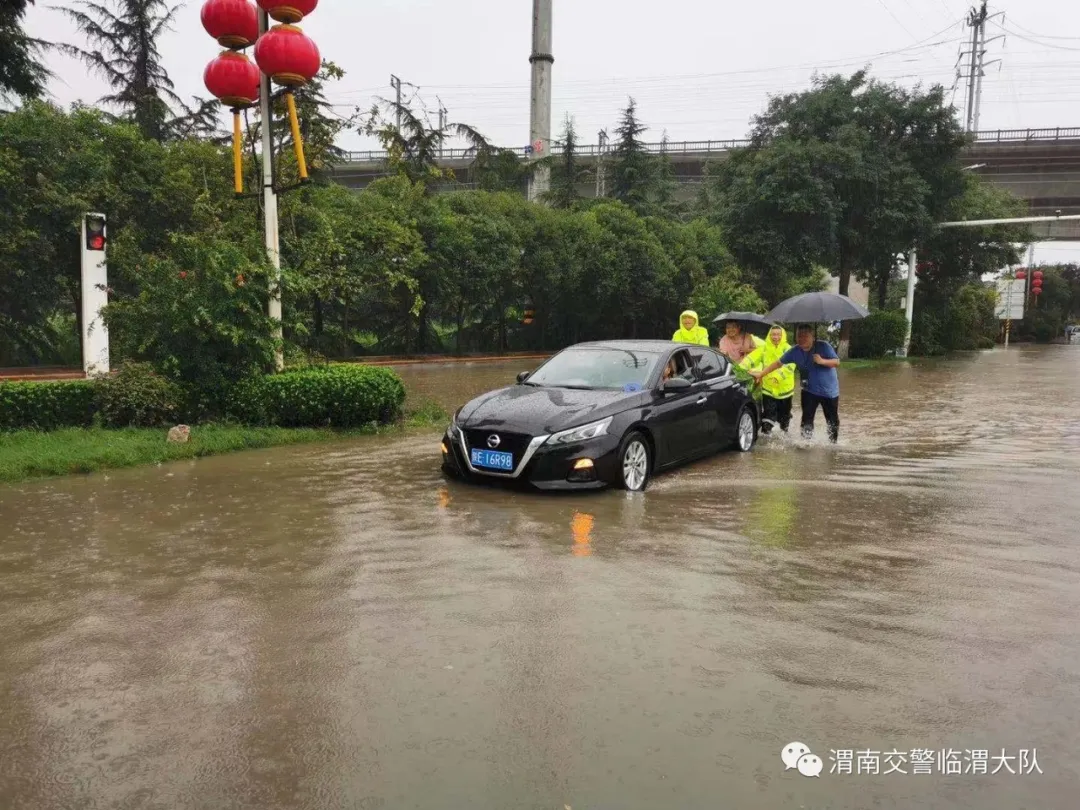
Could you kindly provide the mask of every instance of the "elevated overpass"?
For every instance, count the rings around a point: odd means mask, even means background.
[[[1067,128],[982,131],[974,134],[974,141],[962,154],[963,163],[988,180],[1009,190],[1028,203],[1030,216],[1080,214],[1080,127]],[[731,150],[749,145],[747,140],[711,140],[646,144],[651,153],[668,155],[683,199],[693,198],[702,182],[706,163],[723,161]],[[344,186],[359,190],[386,173],[386,153],[382,151],[349,152],[334,170],[335,179]],[[589,174],[578,190],[582,197],[595,197],[603,179],[602,169],[610,158],[612,146],[580,145],[578,152],[580,164]],[[476,154],[474,149],[445,149],[439,164],[454,171],[456,182],[442,186],[447,191],[475,187],[474,173]],[[1080,220],[1035,226],[1041,239],[1080,241]],[[523,148],[512,150],[524,161],[528,157]]]

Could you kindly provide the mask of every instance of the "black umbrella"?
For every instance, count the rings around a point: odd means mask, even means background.
[[[865,318],[869,316],[869,311],[846,296],[827,292],[812,292],[792,297],[779,304],[766,316],[776,322],[789,323],[827,323]]]
[[[714,324],[732,321],[738,322],[744,331],[761,338],[766,338],[773,323],[765,317],[751,312],[728,312],[720,315],[713,320]]]

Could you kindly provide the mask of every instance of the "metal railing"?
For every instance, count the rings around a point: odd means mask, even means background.
[[[982,131],[973,133],[975,144],[1003,143],[1046,142],[1066,140],[1080,140],[1080,127],[1056,128]],[[747,147],[750,143],[750,139],[730,139],[726,140],[714,140],[644,143],[647,151],[652,154],[693,155],[722,154],[734,148]],[[381,150],[346,152],[339,163],[372,163],[387,160],[388,152]],[[477,153],[476,148],[448,148],[440,151],[439,159],[445,161],[476,159]],[[577,154],[581,156],[595,156],[601,154],[601,146],[597,144],[577,146]],[[530,152],[527,147],[503,150],[512,152],[524,159]],[[604,147],[605,155],[613,152],[610,144]]]

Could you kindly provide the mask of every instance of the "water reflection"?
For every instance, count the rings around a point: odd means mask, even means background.
[[[594,518],[591,514],[575,512],[571,524],[571,528],[574,546],[573,555],[577,557],[586,557],[592,555],[591,541]]]

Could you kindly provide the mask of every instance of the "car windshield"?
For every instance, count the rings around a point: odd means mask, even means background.
[[[596,389],[621,389],[631,391],[642,389],[658,361],[660,353],[626,349],[604,348],[571,348],[563,351],[544,364],[528,378],[527,384],[549,387]]]

